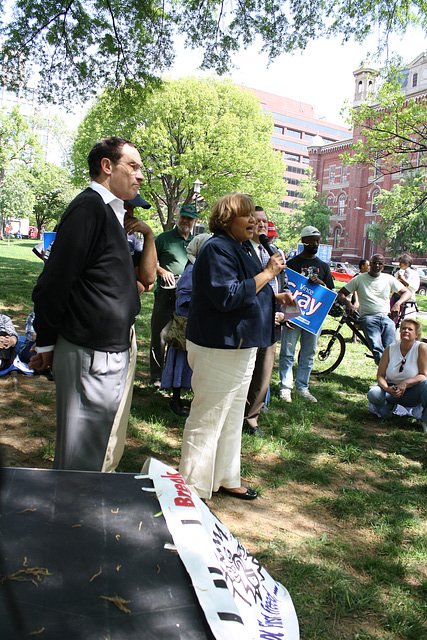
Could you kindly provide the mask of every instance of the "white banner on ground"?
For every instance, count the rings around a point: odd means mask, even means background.
[[[184,482],[182,476],[174,469],[152,458],[144,464],[142,472],[152,479],[163,514],[177,550],[190,576],[197,596],[216,640],[299,640],[299,628],[296,614],[289,592],[271,577],[259,563],[243,546]]]

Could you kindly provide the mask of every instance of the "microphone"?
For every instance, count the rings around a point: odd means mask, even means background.
[[[267,235],[263,234],[259,234],[259,241],[260,243],[270,256],[271,256],[278,252],[274,250],[270,243],[268,238]],[[285,269],[286,268],[282,269],[282,273],[285,273]]]
[[[271,246],[268,237],[264,234],[260,234],[259,237],[259,241],[260,243],[270,256],[275,255],[273,254],[277,253]]]

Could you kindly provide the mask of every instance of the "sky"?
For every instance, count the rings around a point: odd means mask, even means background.
[[[268,58],[254,47],[238,54],[233,60],[237,68],[227,75],[236,83],[307,103],[315,107],[316,116],[334,124],[346,125],[344,117],[340,113],[347,99],[352,102],[354,94],[354,80],[353,73],[366,58],[367,54],[376,50],[377,38],[372,36],[362,44],[348,43],[342,45],[340,39],[323,39],[311,42],[305,51],[292,54],[283,54],[268,66]],[[427,49],[426,37],[421,30],[410,29],[403,39],[391,37],[389,52],[400,54],[405,62],[410,62]],[[167,75],[172,77],[195,76],[213,76],[212,72],[202,73],[197,68],[202,57],[178,45],[176,62],[172,70]],[[373,68],[378,68],[377,64],[372,64]]]

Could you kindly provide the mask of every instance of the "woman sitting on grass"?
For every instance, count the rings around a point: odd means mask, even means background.
[[[406,407],[414,407],[422,404],[422,424],[424,432],[427,433],[427,346],[421,342],[422,329],[421,325],[417,320],[405,319],[402,323],[400,331],[401,335],[401,340],[390,345],[384,350],[378,367],[377,378],[378,385],[370,389],[368,393],[368,399],[380,417],[386,420],[397,404]]]

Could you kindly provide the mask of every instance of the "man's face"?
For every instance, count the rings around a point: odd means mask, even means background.
[[[263,211],[255,211],[253,215],[254,215],[256,221],[253,233],[253,240],[259,244],[259,236],[262,234],[267,235],[268,231],[268,221],[266,213]]]
[[[320,236],[316,235],[312,235],[314,236],[309,236],[302,239],[302,241],[305,250],[313,255],[317,253],[320,242]]]
[[[176,225],[179,232],[185,235],[189,235],[191,232],[193,228],[195,223],[195,219],[191,217],[184,215],[180,215],[179,217]]]
[[[370,260],[370,267],[369,274],[373,277],[378,277],[381,273],[384,267],[384,260],[382,255],[378,254],[373,256],[372,256]]]
[[[119,161],[115,164],[109,162],[110,173],[109,180],[109,190],[118,198],[122,200],[132,200],[137,194],[143,178],[141,171],[141,160],[140,155],[137,149],[125,143],[122,150],[122,154]]]

